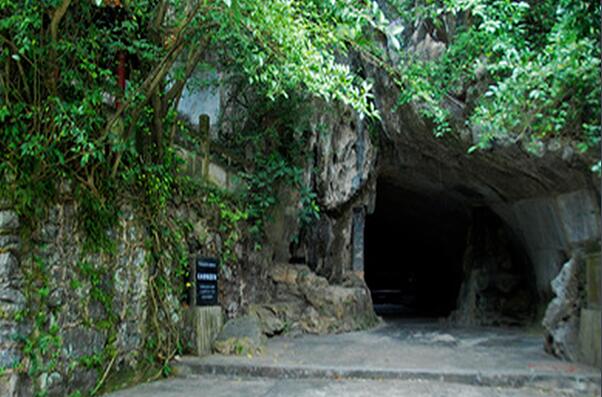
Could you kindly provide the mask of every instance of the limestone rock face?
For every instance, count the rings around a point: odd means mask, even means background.
[[[452,313],[451,318],[455,322],[466,325],[524,325],[532,320],[534,313],[534,294],[529,287],[526,258],[513,257],[511,240],[505,230],[492,212],[482,210],[473,212],[474,222],[468,238],[468,245],[464,254],[463,263],[463,271],[465,279],[461,287],[457,302],[457,310]]]
[[[321,205],[327,210],[339,208],[347,202],[365,186],[374,167],[376,151],[364,121],[355,113],[348,109],[340,106],[320,113],[315,123],[314,146],[317,154],[314,165],[318,170],[315,175],[317,188]],[[327,105],[328,108],[335,105]]]
[[[300,244],[285,258],[278,254],[274,259],[280,263],[289,262],[290,257],[304,258],[303,262],[319,275],[326,277],[330,283],[341,283],[345,275],[351,268],[353,249],[351,242],[353,230],[353,215],[355,210],[369,207],[374,194],[377,151],[374,133],[368,127],[368,123],[348,107],[331,103],[316,101],[308,152],[314,154],[305,166],[305,178],[307,183],[317,195],[316,200],[321,209],[320,218],[300,230]]]
[[[228,320],[214,342],[213,347],[216,352],[223,354],[229,354],[244,355],[261,353],[265,346],[266,339],[263,334],[261,324],[257,317],[251,315],[247,315]]]
[[[287,331],[289,322],[299,314],[294,311],[299,308],[295,305],[274,303],[269,305],[259,305],[255,304],[250,306],[250,313],[258,318],[260,322],[262,331],[266,336],[272,336],[283,333]]]
[[[579,258],[572,258],[563,265],[562,269],[558,275],[552,282],[552,288],[556,296],[549,305],[546,311],[545,316],[542,322],[547,331],[546,346],[546,350],[551,353],[565,359],[574,361],[578,359],[579,314],[582,297],[581,292],[580,268],[581,264]]]
[[[379,320],[374,313],[369,290],[364,286],[345,287],[340,285],[332,285],[323,277],[317,275],[306,266],[300,265],[279,264],[274,265],[268,276],[274,290],[274,297],[272,301],[251,306],[250,311],[259,318],[264,334],[271,335],[287,332],[323,334],[330,332],[342,332],[363,329],[376,324]]]

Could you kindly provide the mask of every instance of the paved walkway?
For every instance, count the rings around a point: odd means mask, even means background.
[[[547,388],[496,388],[428,381],[411,381],[389,380],[382,381],[357,379],[336,381],[320,379],[296,379],[280,380],[268,378],[239,379],[230,377],[204,375],[166,380],[142,385],[106,397],[381,397],[546,397],[598,397],[600,392],[591,392],[571,390],[555,390]]]
[[[270,340],[265,353],[255,357],[239,357],[215,355],[203,358],[189,357],[182,358],[177,366],[178,371],[184,378],[145,385],[111,397],[133,396],[250,396],[430,396],[435,397],[458,396],[525,396],[597,396],[600,392],[600,371],[591,367],[561,361],[543,353],[541,332],[496,328],[458,328],[432,322],[390,321],[374,330],[327,336],[277,337]]]

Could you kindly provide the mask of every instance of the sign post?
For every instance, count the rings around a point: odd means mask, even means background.
[[[221,330],[223,325],[223,317],[221,308],[218,304],[218,260],[214,258],[202,257],[198,257],[194,259],[194,277],[195,285],[193,298],[195,303],[191,308],[192,315],[193,343],[195,347],[195,353],[199,356],[211,354],[213,341]]]
[[[196,288],[196,306],[210,306],[218,304],[218,260],[213,258],[199,257],[196,261],[196,270],[195,274]]]

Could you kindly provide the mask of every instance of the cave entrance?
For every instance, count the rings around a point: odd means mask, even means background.
[[[377,314],[385,315],[391,314],[413,317],[437,317],[448,316],[456,307],[456,303],[463,277],[462,262],[470,220],[469,214],[465,208],[450,200],[405,190],[385,181],[378,180],[375,211],[366,217],[365,240],[365,280],[370,289]]]
[[[461,323],[485,325],[511,325],[528,323],[533,306],[533,285],[528,262],[519,245],[499,217],[486,207],[475,207],[451,194],[407,190],[389,181],[378,179],[374,213],[366,215],[364,271],[365,280],[371,292],[375,310],[379,315],[418,318],[439,318],[452,316]]]

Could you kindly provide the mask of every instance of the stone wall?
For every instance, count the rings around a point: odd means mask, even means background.
[[[11,368],[20,361],[21,357],[20,347],[15,336],[27,332],[27,327],[17,321],[16,315],[24,309],[26,304],[25,297],[22,292],[23,278],[20,269],[20,253],[19,218],[17,214],[13,212],[8,204],[0,202],[0,299],[1,303],[0,320],[0,367],[6,370],[0,377],[0,396],[14,396],[19,377]]]
[[[86,251],[82,235],[79,231],[76,205],[68,200],[51,206],[45,219],[32,230],[18,230],[19,220],[14,212],[5,210],[0,213],[2,235],[1,262],[5,265],[2,289],[3,329],[0,355],[5,374],[0,386],[6,396],[25,396],[33,390],[47,390],[50,396],[64,396],[79,390],[92,390],[100,375],[97,360],[110,360],[114,367],[135,366],[141,359],[146,324],[148,267],[146,262],[145,231],[138,223],[129,209],[125,208],[116,228],[108,236],[115,244],[113,252],[98,253]],[[23,364],[32,369],[33,374],[30,378],[22,372]]]
[[[601,266],[601,260],[600,251],[591,255],[586,256],[585,261],[585,283],[586,291],[585,298],[586,302],[582,306],[580,313],[580,318],[578,344],[578,356],[581,361],[597,367],[602,367],[602,348],[601,344],[602,310],[602,296],[600,292],[601,284],[600,272]]]
[[[194,351],[195,339],[187,310],[189,299],[174,294],[187,280],[173,280],[173,289],[163,289],[162,309],[157,318],[151,318],[153,299],[150,294],[150,279],[157,276],[148,244],[154,243],[147,220],[126,203],[122,206],[115,226],[106,233],[107,248],[100,251],[96,243],[89,245],[79,223],[82,219],[79,207],[68,190],[62,191],[61,196],[36,225],[24,225],[8,203],[3,203],[0,209],[0,355],[0,395],[10,397],[30,396],[33,390],[46,390],[49,396],[67,396],[77,391],[90,391],[110,372],[126,368],[136,368],[149,354],[147,343],[152,335],[151,323],[164,325],[173,324],[182,334],[185,350]],[[262,255],[246,254],[244,232],[236,231],[243,236],[232,248],[230,263],[221,263],[219,269],[219,302],[225,317],[230,318],[245,314],[250,301],[257,299],[266,289],[259,274],[266,263]],[[225,248],[227,236],[220,226],[219,213],[202,197],[198,201],[174,204],[168,210],[170,219],[181,227],[181,242],[188,253],[191,270],[198,256],[220,257]],[[162,252],[172,273],[181,264],[168,252]],[[244,266],[240,259],[248,258]]]
[[[492,207],[513,230],[527,251],[534,271],[537,291],[542,302],[548,302],[552,297],[551,282],[561,270],[561,266],[577,251],[594,248],[598,245],[600,238],[600,213],[594,190],[582,189],[562,194],[556,195],[552,193],[548,196],[519,200],[510,204],[497,204]]]
[[[552,280],[551,285],[555,296],[547,307],[542,323],[546,330],[545,348],[548,352],[566,360],[583,362],[597,367],[601,366],[600,326],[601,310],[599,289],[600,285],[600,254],[598,250],[591,254],[587,254],[582,251],[578,251],[564,264],[556,277]]]

